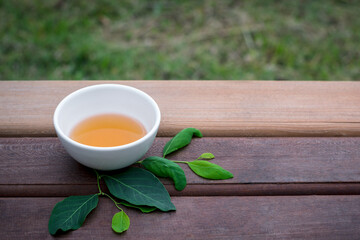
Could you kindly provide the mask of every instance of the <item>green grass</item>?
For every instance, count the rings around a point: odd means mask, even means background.
[[[328,0],[269,0],[265,1],[259,0],[230,1],[226,0],[165,0],[159,1],[132,0],[114,1],[110,0],[96,1],[81,0],[75,1],[66,0],[48,1],[26,0],[0,1],[0,79],[18,80],[27,79],[185,79],[245,79],[268,80],[277,79],[288,80],[360,80],[360,2],[355,0],[342,1]]]

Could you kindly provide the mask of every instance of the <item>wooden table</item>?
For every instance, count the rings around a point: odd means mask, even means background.
[[[196,176],[184,167],[188,180],[188,186],[181,192],[175,190],[171,182],[164,178],[163,182],[172,196],[172,200],[177,208],[177,212],[142,214],[132,209],[125,209],[131,220],[131,227],[125,234],[117,235],[111,229],[111,218],[117,210],[109,199],[101,198],[98,208],[88,218],[82,228],[59,236],[70,239],[276,239],[360,239],[360,82],[274,82],[176,81],[119,81],[118,83],[136,87],[150,94],[159,104],[162,114],[162,121],[158,136],[147,155],[160,155],[165,142],[178,131],[186,127],[198,127],[206,137],[193,140],[192,144],[171,157],[177,160],[191,160],[204,152],[211,152],[217,157],[212,161],[233,172],[235,178],[223,181],[205,180]],[[56,137],[52,124],[52,114],[59,101],[69,93],[82,87],[100,83],[88,81],[28,81],[24,82],[0,82],[0,225],[1,239],[50,239],[47,226],[51,211],[55,203],[70,195],[83,195],[97,192],[96,178],[92,170],[80,165],[67,154]]]

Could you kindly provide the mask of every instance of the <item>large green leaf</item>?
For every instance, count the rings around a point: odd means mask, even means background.
[[[126,213],[123,211],[122,211],[115,214],[112,219],[112,228],[115,232],[120,233],[125,231],[128,230],[128,229],[130,225],[130,220]]]
[[[193,135],[194,135],[201,138],[202,136],[201,132],[197,129],[193,128],[186,128],[181,131],[174,137],[168,142],[166,144],[164,147],[163,152],[163,157],[177,150],[186,146],[191,142]]]
[[[147,158],[141,162],[144,167],[159,177],[169,177],[173,179],[175,186],[176,189],[180,191],[184,189],[186,186],[186,177],[184,172],[182,168],[177,164],[167,159],[155,156],[152,156]]]
[[[132,167],[127,170],[119,174],[113,175],[104,175],[102,176],[110,192],[116,197],[123,200],[135,205],[141,205],[152,206],[164,211],[177,210],[173,204],[167,191],[161,182],[150,172],[146,170]]]
[[[147,206],[141,205],[136,205],[129,203],[125,201],[121,201],[120,204],[128,207],[135,208],[140,210],[144,213],[149,213],[154,211],[158,208],[154,207]]]
[[[62,231],[75,230],[80,228],[88,214],[97,206],[98,202],[98,193],[93,195],[79,196],[71,196],[56,204],[52,211],[49,222],[48,226],[50,234],[54,235],[57,231],[61,229]]]
[[[189,167],[198,175],[204,178],[210,179],[214,179],[216,180],[233,178],[233,174],[232,173],[213,163],[207,161],[201,160],[194,160],[196,161],[188,162]]]

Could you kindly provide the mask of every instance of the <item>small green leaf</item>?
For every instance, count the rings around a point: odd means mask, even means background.
[[[153,157],[149,157],[142,161],[142,165],[148,170],[155,174],[156,176],[161,177],[169,177],[174,180],[175,188],[180,191],[183,190],[186,186],[186,177],[184,172],[182,168],[177,164],[167,159],[155,156],[151,156]]]
[[[171,201],[169,194],[159,179],[150,172],[146,170],[139,168],[130,167],[126,171],[119,174],[113,175],[104,175],[102,176],[111,194],[118,198],[126,201],[132,204],[137,205],[142,205],[155,207],[163,211],[177,210]]]
[[[210,160],[215,158],[215,156],[211,153],[204,153],[200,155],[198,159]]]
[[[163,152],[163,157],[177,150],[186,146],[191,142],[193,135],[194,135],[201,138],[202,136],[201,132],[197,129],[193,128],[186,128],[181,131],[174,137],[168,142],[166,144],[164,147]]]
[[[130,225],[130,220],[126,213],[123,211],[122,211],[115,214],[112,219],[112,228],[115,232],[120,233],[124,232],[124,231],[128,230],[128,229]]]
[[[57,231],[61,229],[62,231],[75,230],[81,227],[87,216],[98,204],[98,193],[93,195],[79,196],[73,196],[66,198],[62,201],[57,203],[53,209],[50,217],[48,226],[50,234],[54,235]]]
[[[193,172],[200,176],[204,178],[210,179],[214,179],[216,180],[233,178],[233,174],[226,170],[221,167],[220,166],[210,162],[202,160],[194,160],[196,161],[188,162],[189,167],[191,168]]]
[[[136,205],[123,201],[121,201],[120,204],[121,204],[128,207],[136,208],[140,210],[144,213],[149,213],[154,211],[158,208],[154,207],[152,207],[140,205]]]

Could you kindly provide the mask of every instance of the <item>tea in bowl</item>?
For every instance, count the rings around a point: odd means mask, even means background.
[[[101,84],[83,88],[76,91],[67,96],[60,102],[55,111],[53,120],[55,129],[58,137],[66,150],[72,157],[80,163],[88,167],[100,170],[113,170],[126,167],[138,161],[148,150],[152,144],[156,136],[160,123],[161,116],[159,108],[156,102],[147,94],[135,88],[117,84]]]

